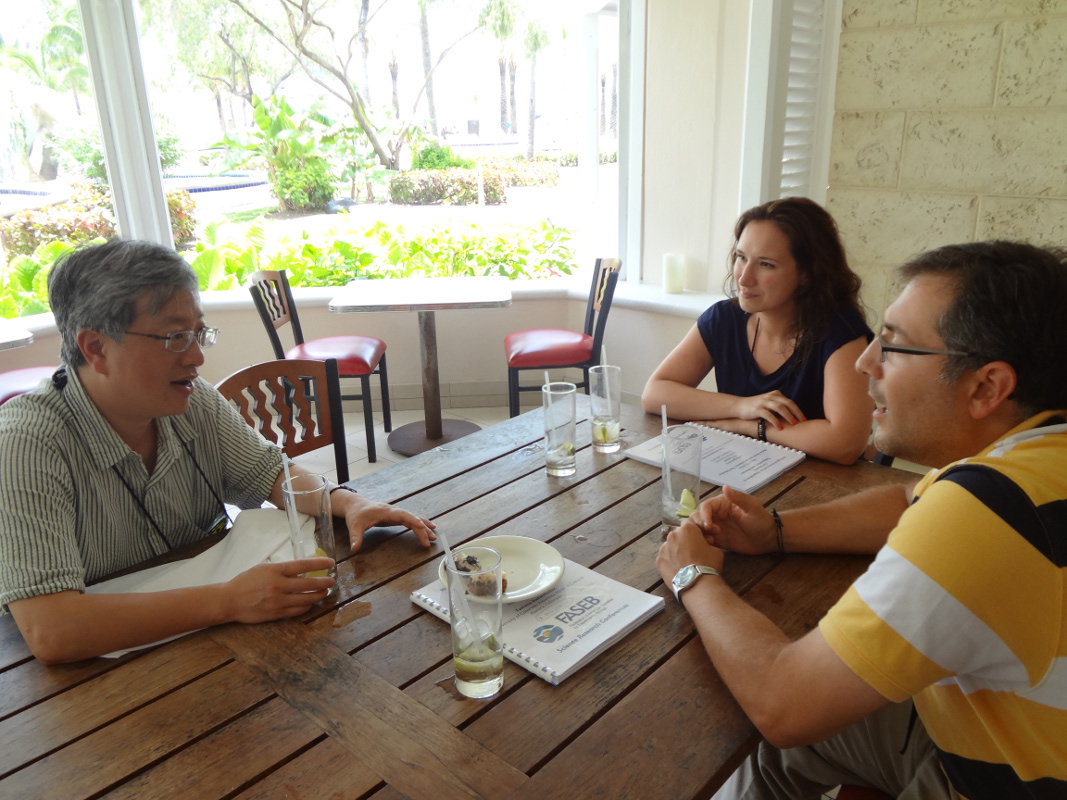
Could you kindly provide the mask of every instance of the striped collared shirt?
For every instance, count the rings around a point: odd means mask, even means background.
[[[281,468],[281,450],[250,428],[210,384],[198,377],[188,410],[180,415],[157,419],[158,457],[150,476],[141,458],[120,439],[85,392],[75,371],[68,369],[66,385],[53,380],[0,406],[0,603],[67,590],[82,590],[86,583],[205,537],[222,511],[216,497],[242,508],[258,507],[268,497]]]

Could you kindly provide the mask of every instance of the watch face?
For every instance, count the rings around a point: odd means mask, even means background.
[[[676,596],[682,590],[688,587],[696,577],[698,573],[693,565],[689,565],[684,567],[678,572],[673,580],[674,588]]]

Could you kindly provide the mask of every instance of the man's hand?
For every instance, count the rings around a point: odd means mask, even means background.
[[[241,573],[225,584],[229,607],[226,613],[228,619],[245,623],[258,623],[282,618],[299,616],[324,599],[336,581],[330,577],[303,577],[304,573],[330,569],[335,563],[332,558],[315,557],[284,562],[259,564]]]
[[[670,586],[672,580],[680,569],[691,564],[710,566],[721,571],[724,557],[723,551],[712,545],[707,541],[701,528],[689,519],[681,527],[670,532],[657,554],[656,565],[665,583]]]
[[[715,546],[740,553],[753,555],[777,551],[777,543],[773,518],[757,499],[750,495],[724,486],[722,493],[703,502],[688,519],[700,528]]]
[[[433,531],[436,525],[427,519],[419,517],[407,511],[385,503],[375,502],[355,493],[341,490],[332,492],[331,497],[335,515],[344,517],[349,533],[352,552],[358,550],[362,543],[365,530],[377,525],[401,525],[410,529],[416,535],[423,546],[427,547],[437,538]]]

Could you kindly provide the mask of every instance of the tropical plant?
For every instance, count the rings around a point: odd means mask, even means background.
[[[524,41],[527,57],[530,63],[530,86],[528,132],[527,153],[528,158],[534,158],[535,140],[536,100],[536,71],[538,54],[547,46],[549,42],[547,33],[539,21],[531,20],[527,25]]]
[[[63,132],[53,136],[52,140],[65,169],[94,181],[107,181],[107,175],[103,148],[99,128],[94,125],[90,127]],[[172,132],[166,124],[157,122],[155,126],[161,171],[165,174],[180,163],[184,157],[185,152],[177,135]]]
[[[428,169],[471,168],[475,167],[475,162],[471,159],[462,158],[456,155],[450,147],[431,142],[413,155],[411,169]]]
[[[69,242],[53,241],[39,245],[31,254],[14,255],[0,270],[0,319],[44,313],[50,310],[47,300],[47,277],[54,263],[73,247]],[[94,239],[93,243],[103,242],[103,239]]]
[[[231,156],[228,167],[240,167],[265,163],[272,190],[281,211],[323,209],[336,193],[327,156],[323,148],[323,140],[332,138],[329,132],[330,120],[316,110],[299,116],[282,96],[274,95],[264,101],[257,96],[252,97],[254,130],[241,135],[226,135],[221,144],[227,148]]]

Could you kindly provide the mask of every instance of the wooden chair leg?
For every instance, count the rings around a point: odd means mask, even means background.
[[[368,459],[371,463],[376,462],[376,446],[374,436],[374,421],[372,411],[372,404],[370,380],[370,375],[364,375],[359,377],[361,383],[363,408],[367,441]]]
[[[510,417],[516,417],[519,413],[519,407],[518,372],[516,368],[508,367],[508,389],[509,411]]]
[[[389,394],[386,361],[386,355],[383,354],[379,362],[378,369],[380,384],[380,389],[383,411],[384,432],[392,432],[391,415],[391,410]]]

